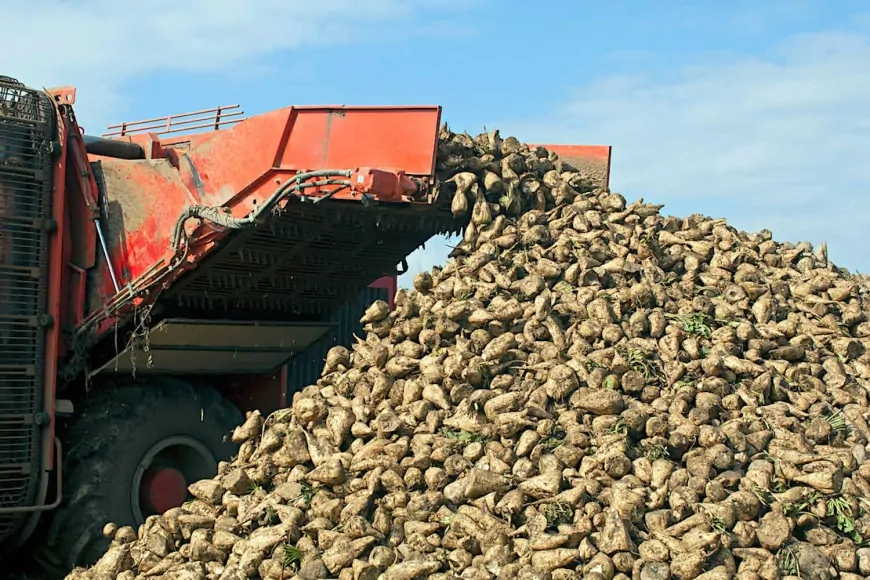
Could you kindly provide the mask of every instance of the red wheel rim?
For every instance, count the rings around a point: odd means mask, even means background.
[[[151,511],[161,514],[174,507],[180,506],[185,501],[188,492],[187,488],[188,484],[183,474],[178,470],[171,468],[148,469],[143,477],[140,489],[140,503]]]
[[[130,493],[131,506],[136,525],[141,525],[148,516],[162,514],[167,510],[181,505],[189,498],[188,485],[213,476],[217,471],[217,462],[211,453],[200,441],[185,435],[176,435],[158,441],[147,451],[140,461],[133,478]]]

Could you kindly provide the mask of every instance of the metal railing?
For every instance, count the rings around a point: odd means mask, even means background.
[[[112,125],[108,127],[108,132],[101,136],[106,137],[120,137],[143,133],[170,134],[206,129],[216,130],[244,121],[244,112],[239,109],[241,105],[229,105],[209,109],[174,115]]]

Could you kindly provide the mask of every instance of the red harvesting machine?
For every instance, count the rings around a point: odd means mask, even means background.
[[[101,530],[108,521],[132,526],[187,500],[187,484],[212,475],[236,450],[226,437],[249,409],[266,413],[286,405],[288,392],[319,376],[292,366],[307,356],[319,365],[326,348],[356,331],[364,303],[346,310],[367,288],[386,288],[388,300],[394,295],[399,263],[432,236],[462,229],[449,210],[449,202],[433,195],[441,107],[289,107],[245,119],[232,107],[123,125],[104,137],[85,136],[74,116],[75,88],[34,91],[7,77],[0,77],[0,540],[6,546],[19,545],[35,535],[49,563],[65,569],[94,561],[107,547]],[[575,164],[588,167],[608,185],[610,147],[548,146]]]

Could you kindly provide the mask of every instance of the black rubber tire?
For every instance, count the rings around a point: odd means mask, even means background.
[[[144,385],[131,385],[96,391],[85,399],[62,433],[65,456],[63,462],[63,502],[54,513],[41,551],[55,563],[69,570],[76,566],[90,566],[106,551],[109,541],[101,535],[105,524],[112,521],[119,526],[135,525],[130,498],[132,481],[140,461],[151,447],[168,436],[185,435],[197,440],[210,450],[216,461],[228,460],[239,448],[230,441],[231,431],[242,422],[241,413],[212,388],[195,386],[181,380],[162,378],[156,382]]]

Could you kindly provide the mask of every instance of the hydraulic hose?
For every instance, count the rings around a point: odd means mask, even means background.
[[[184,233],[184,226],[188,219],[195,218],[208,221],[228,229],[243,229],[256,223],[265,212],[272,211],[286,196],[311,188],[333,185],[349,187],[350,183],[347,178],[351,176],[352,170],[318,170],[297,174],[277,188],[269,198],[254,211],[242,218],[235,217],[227,213],[223,207],[201,206],[188,206],[179,217],[176,223],[171,242],[173,248],[178,249]],[[310,182],[304,181],[316,177],[323,177],[334,178]]]
[[[119,140],[97,137],[84,134],[83,139],[87,152],[91,154],[121,159],[132,160],[141,160],[146,158],[144,149],[140,145],[130,142]]]

